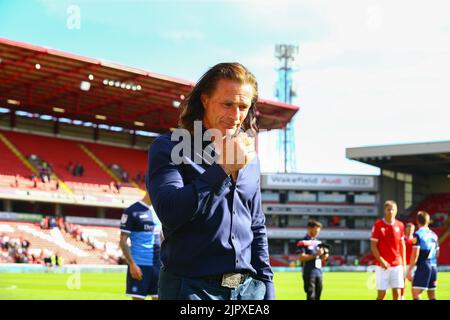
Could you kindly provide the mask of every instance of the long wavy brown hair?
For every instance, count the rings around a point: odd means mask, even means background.
[[[194,120],[203,120],[204,111],[204,107],[201,101],[201,95],[204,94],[211,96],[215,89],[219,80],[224,79],[237,81],[242,84],[250,84],[254,90],[254,94],[248,114],[242,124],[241,128],[245,131],[251,128],[254,132],[258,131],[256,120],[256,103],[258,99],[258,85],[255,76],[247,69],[239,63],[221,63],[212,67],[201,77],[192,90],[180,106],[181,110],[179,121],[179,127],[186,129],[192,133],[194,130]]]

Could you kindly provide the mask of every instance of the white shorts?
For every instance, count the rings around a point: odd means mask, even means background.
[[[391,288],[404,288],[404,278],[403,265],[392,267],[385,269],[381,268],[383,267],[377,266],[376,271],[376,280],[377,290],[385,291]]]

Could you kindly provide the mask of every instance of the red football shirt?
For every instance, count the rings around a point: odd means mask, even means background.
[[[396,219],[393,224],[386,223],[385,219],[381,219],[376,221],[372,230],[371,240],[377,241],[377,247],[379,251],[381,257],[388,263],[392,266],[397,266],[403,264],[402,259],[402,253],[401,240],[404,239],[404,224]],[[378,259],[375,259],[375,263],[379,265]]]
[[[414,237],[410,238],[405,238],[406,254],[406,264],[409,264],[410,262],[412,251]]]

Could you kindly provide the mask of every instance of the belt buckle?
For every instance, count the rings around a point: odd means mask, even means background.
[[[227,273],[229,274],[224,274],[222,277],[222,281],[221,285],[224,287],[232,288],[234,289],[238,287],[241,284],[242,276],[240,273]]]

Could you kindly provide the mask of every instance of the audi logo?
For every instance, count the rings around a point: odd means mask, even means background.
[[[367,178],[366,178],[360,177],[362,178],[350,178],[349,181],[351,185],[363,186],[367,186],[371,185],[371,179]]]

